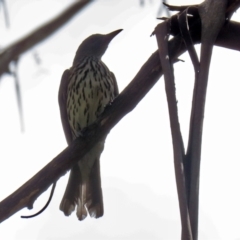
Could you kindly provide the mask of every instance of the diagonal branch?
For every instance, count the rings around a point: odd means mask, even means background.
[[[31,208],[33,203],[41,193],[43,193],[52,183],[56,181],[62,176],[98,142],[101,137],[110,131],[127,113],[131,112],[162,75],[162,69],[160,63],[158,51],[156,51],[141,68],[133,80],[104,112],[96,124],[92,125],[85,133],[85,136],[77,139],[27,182],[0,203],[0,222],[2,222],[26,206]],[[231,22],[226,26],[224,28],[218,38],[216,45],[240,51],[240,24],[235,22]],[[169,54],[171,58],[176,58],[187,50],[180,36],[177,36],[169,41]],[[192,35],[194,43],[200,43],[200,36],[199,34],[200,28],[196,27]],[[229,38],[234,35],[234,39]]]
[[[175,171],[177,188],[179,203],[180,212],[182,228],[182,235],[181,239],[188,240],[192,240],[192,234],[188,206],[186,191],[185,175],[183,162],[185,155],[184,145],[180,128],[178,113],[176,94],[175,87],[175,81],[173,71],[173,63],[175,59],[169,59],[168,41],[170,29],[170,19],[160,24],[155,28],[155,32],[158,44],[159,51],[159,55],[164,74],[165,84],[168,106],[172,138]]]
[[[72,18],[75,14],[81,10],[88,4],[93,1],[91,0],[78,0],[69,7],[59,15],[53,19],[42,26],[38,28],[31,33],[24,37],[20,40],[7,47],[3,50],[0,53],[0,76],[5,73],[9,73],[9,68],[8,68],[11,61],[15,60],[23,53],[28,50],[41,41],[48,37],[57,30],[65,23]]]

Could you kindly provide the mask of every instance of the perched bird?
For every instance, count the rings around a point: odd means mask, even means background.
[[[86,127],[92,124],[104,110],[105,106],[109,104],[118,94],[118,86],[114,75],[102,61],[101,58],[107,49],[108,45],[115,36],[123,30],[121,29],[105,35],[99,34],[95,34],[90,36],[81,43],[77,51],[71,68],[64,71],[59,90],[59,101],[61,120],[68,145],[76,138],[81,135],[81,131]],[[74,211],[77,205],[77,216],[79,220],[85,219],[88,214],[92,217],[98,218],[104,214],[100,172],[100,156],[104,147],[105,137],[95,145],[79,162],[72,167],[66,189],[60,205],[60,209],[64,214],[68,216]]]

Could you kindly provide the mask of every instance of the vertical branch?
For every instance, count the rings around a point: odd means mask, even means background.
[[[199,72],[200,64],[192,39],[189,29],[188,16],[188,12],[191,11],[195,11],[198,15],[198,9],[193,7],[187,7],[187,8],[178,14],[178,23],[180,32],[188,52],[192,62],[194,68],[195,76],[195,83]],[[185,175],[186,187],[188,201],[189,201],[190,188],[191,182],[191,177],[190,161],[187,161],[185,156],[184,163],[185,171]],[[189,206],[189,202],[188,202],[188,206]]]
[[[18,111],[19,111],[20,123],[21,131],[24,132],[24,123],[23,112],[22,99],[20,85],[17,69],[18,65],[18,60],[14,60],[16,61],[13,61],[13,65],[12,74],[14,79],[16,95],[17,99]]]
[[[0,0],[0,6],[2,2],[4,16],[5,20],[5,24],[8,29],[10,27],[10,23],[8,11],[7,6],[5,0]]]
[[[183,142],[178,118],[177,99],[176,101],[175,86],[173,68],[172,64],[169,59],[168,43],[169,29],[169,21],[165,21],[156,27],[155,32],[158,44],[159,52],[160,59],[164,74],[166,94],[167,94],[168,107],[169,111],[172,139],[174,155],[174,160],[176,180],[178,194],[180,213],[181,217],[182,231],[182,240],[192,240],[192,235],[187,201],[186,190],[185,178],[183,160],[185,155]]]
[[[192,232],[194,240],[198,240],[198,219],[199,197],[200,166],[203,125],[205,103],[207,88],[209,68],[210,66],[212,51],[216,38],[225,21],[225,13],[227,0],[218,1],[212,0],[206,0],[198,8],[202,24],[201,44],[200,70],[197,76],[194,89],[191,117],[190,124],[189,139],[186,160],[187,168],[189,175],[189,179],[190,185],[188,197],[189,210]]]

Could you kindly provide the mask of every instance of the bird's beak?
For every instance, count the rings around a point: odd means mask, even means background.
[[[113,38],[123,30],[124,29],[120,29],[118,30],[117,30],[105,35],[106,38],[105,38],[108,42],[109,44]]]

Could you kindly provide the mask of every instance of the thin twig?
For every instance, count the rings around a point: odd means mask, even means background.
[[[2,1],[3,10],[4,14],[5,22],[6,27],[9,28],[10,26],[10,22],[8,10],[5,0],[1,0],[0,5]]]
[[[20,120],[21,131],[24,132],[24,122],[23,111],[22,98],[19,79],[18,72],[18,68],[17,70],[18,64],[18,60],[15,60],[13,63],[13,67],[12,72],[11,70],[13,76],[15,85],[15,89],[17,100],[18,107]]]
[[[165,82],[165,86],[167,98],[171,129],[173,149],[174,155],[174,161],[176,180],[180,212],[182,228],[182,240],[192,240],[192,234],[187,202],[185,177],[183,159],[184,161],[185,154],[184,145],[180,128],[178,113],[176,94],[175,87],[175,83],[173,71],[173,59],[169,60],[168,40],[170,29],[170,19],[160,24],[155,28],[155,32],[157,40],[159,50],[159,54],[161,63],[163,69]]]
[[[22,39],[3,49],[0,54],[0,76],[4,73],[8,73],[9,71],[9,66],[10,62],[18,58],[19,58],[20,55],[51,35],[53,33],[69,20],[77,13],[81,10],[88,4],[93,1],[91,0],[79,0],[74,3],[59,15],[53,19],[42,26],[38,28],[24,37]]]

